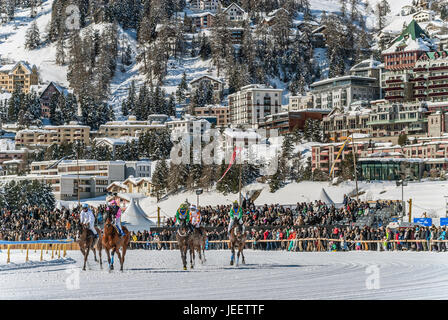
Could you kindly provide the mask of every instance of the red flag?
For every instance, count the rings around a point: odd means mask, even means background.
[[[220,182],[223,179],[234,163],[237,156],[237,150],[240,151],[241,151],[241,148],[235,147],[233,154],[228,167],[221,178],[216,182]]]

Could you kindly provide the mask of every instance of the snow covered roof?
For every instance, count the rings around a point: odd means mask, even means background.
[[[326,79],[315,82],[310,85],[312,87],[318,86],[330,83],[337,81],[350,80],[360,80],[373,81],[377,81],[377,78],[359,76],[351,75],[346,75],[348,76],[343,76],[339,77],[331,78]]]
[[[383,51],[383,54],[392,53],[396,52],[399,47],[403,51],[430,51],[433,49],[434,45],[428,34],[423,30],[415,20],[412,20],[405,30],[394,40],[392,45],[387,49]]]
[[[197,82],[204,78],[208,78],[212,80],[213,81],[219,82],[220,83],[224,83],[224,81],[222,81],[222,80],[212,76],[208,75],[204,75],[200,76],[196,78],[195,78],[189,82],[191,84],[195,82]]]
[[[362,61],[351,68],[350,71],[360,70],[369,69],[380,69],[381,62],[373,59],[374,58],[370,58]]]
[[[18,62],[14,64],[10,64],[4,65],[0,67],[0,72],[10,72],[17,68],[19,65],[25,68],[28,73],[32,73],[32,68],[26,62],[22,61],[18,61]]]
[[[245,13],[247,12],[243,9],[237,4],[233,2],[234,3],[232,3],[225,9],[222,11],[224,12],[228,11],[231,7],[234,7],[240,11],[243,11],[241,12]]]

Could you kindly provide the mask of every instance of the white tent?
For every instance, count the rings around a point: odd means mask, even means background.
[[[126,211],[122,215],[121,221],[123,226],[124,226],[130,231],[135,231],[133,232],[148,230],[149,232],[151,225],[153,228],[156,224],[146,217],[144,212],[141,208],[139,204],[135,202],[135,201],[132,197]]]
[[[327,193],[324,188],[322,188],[319,199],[320,200],[328,205],[334,205],[334,203]]]

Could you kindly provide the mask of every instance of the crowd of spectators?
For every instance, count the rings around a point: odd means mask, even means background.
[[[268,205],[257,207],[251,202],[244,203],[244,220],[249,242],[247,246],[256,250],[322,251],[357,250],[446,250],[446,243],[433,241],[446,239],[446,227],[423,227],[415,226],[411,228],[391,229],[381,226],[376,227],[356,226],[355,222],[361,217],[368,216],[391,205],[391,203],[377,201],[374,205],[344,196],[343,206],[339,208],[320,201],[298,203],[294,206]],[[79,222],[79,208],[70,209],[64,208],[50,211],[34,207],[28,207],[14,213],[6,209],[0,209],[0,240],[19,241],[49,239],[77,239],[81,230]],[[231,205],[220,205],[215,207],[207,206],[201,208],[202,224],[207,230],[207,249],[227,249],[227,242],[216,243],[212,241],[228,240],[227,228],[229,221],[228,213]],[[165,226],[154,231],[131,232],[131,249],[167,250],[176,248],[175,241],[175,224],[172,219],[168,219]],[[96,208],[91,208],[96,218],[96,225],[102,226],[107,207],[103,205]],[[421,242],[402,242],[398,240],[426,240]],[[401,211],[399,202],[394,210]],[[376,241],[368,244],[362,241]]]

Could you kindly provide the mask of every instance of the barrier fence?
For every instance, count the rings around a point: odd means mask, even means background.
[[[324,249],[322,242],[328,242],[359,243],[362,245],[362,250],[372,250],[363,245],[372,244],[393,245],[393,250],[397,250],[397,244],[408,243],[426,243],[428,250],[421,251],[430,251],[433,246],[438,243],[448,243],[448,240],[359,240],[346,240],[326,238],[299,238],[301,239],[263,240],[258,240],[252,239],[246,240],[246,249],[248,244],[267,243],[289,243],[290,246],[302,248],[300,251],[311,251],[303,247],[303,242],[309,242],[313,243],[313,251],[329,251]],[[10,263],[10,250],[26,250],[26,257],[25,261],[29,262],[29,250],[40,251],[40,261],[43,261],[44,250],[47,255],[51,250],[51,259],[54,259],[55,255],[60,259],[62,250],[62,257],[65,257],[67,251],[79,250],[79,244],[71,240],[42,240],[40,241],[0,241],[0,250],[7,250],[7,263]],[[130,241],[132,250],[132,244],[143,244],[149,246],[155,246],[159,247],[164,244],[169,244],[169,250],[177,250],[177,241]],[[207,244],[221,244],[223,249],[229,249],[229,240],[210,240]]]
[[[55,254],[59,258],[61,258],[61,250],[62,252],[62,257],[65,257],[68,249],[69,251],[69,245],[71,250],[74,250],[73,245],[75,244],[73,240],[69,239],[70,240],[48,240],[26,241],[6,241],[0,240],[0,250],[7,250],[7,263],[11,263],[10,255],[10,251],[18,249],[22,250],[26,250],[26,254],[25,261],[28,262],[29,260],[29,251],[33,249],[35,253],[40,249],[40,261],[43,261],[44,250],[48,255],[51,249],[51,259],[55,259]],[[79,251],[79,245],[78,248]]]

